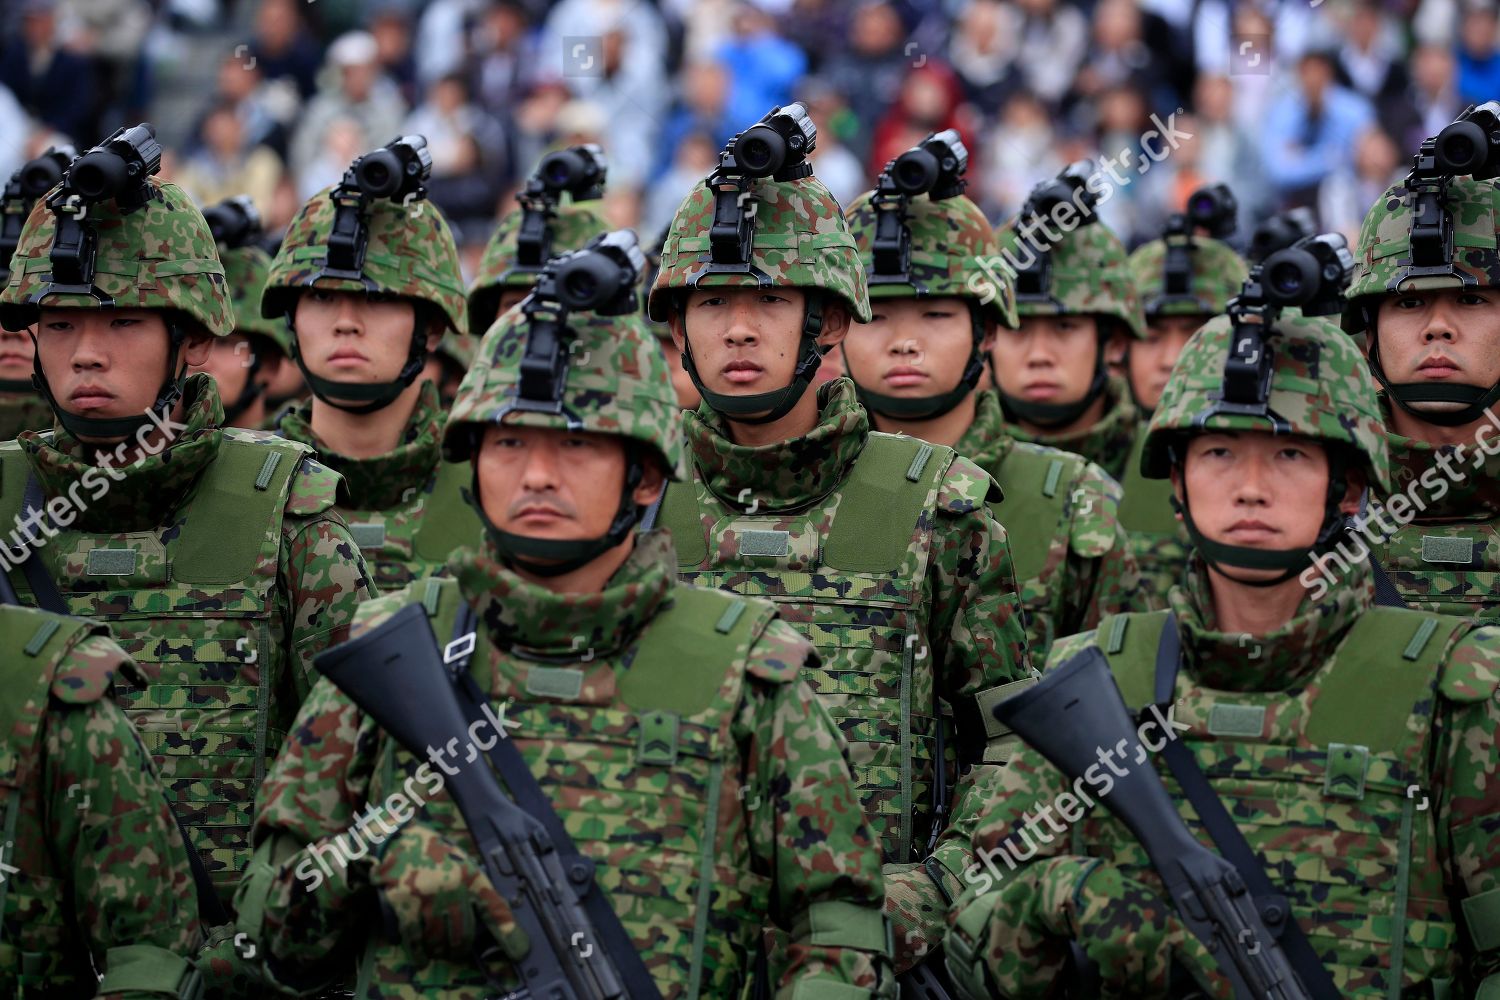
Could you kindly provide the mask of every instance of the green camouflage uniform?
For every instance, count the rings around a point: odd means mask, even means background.
[[[848,740],[861,799],[884,848],[899,967],[940,934],[940,923],[916,900],[936,896],[937,888],[914,863],[924,856],[930,829],[946,823],[934,802],[939,767],[947,803],[963,797],[979,772],[1004,758],[1003,732],[988,730],[982,705],[1005,690],[1031,683],[1013,565],[1006,534],[987,507],[1000,496],[987,473],[951,449],[872,431],[850,381],[840,377],[818,388],[818,424],[803,437],[759,448],[734,444],[723,418],[706,404],[685,416],[692,480],[669,487],[660,522],[672,531],[683,580],[775,600],[783,617],[816,646],[822,664],[806,678]],[[863,269],[838,205],[820,181],[812,178],[786,182],[759,181],[751,188],[755,203],[753,264],[774,283],[838,297],[860,323],[870,316]],[[708,247],[713,194],[703,185],[684,202],[673,221],[647,307],[660,322],[689,285]],[[697,287],[755,284],[750,275],[713,274]],[[965,759],[982,762],[960,778],[957,739],[966,740]]]
[[[1373,585],[1364,565],[1322,593],[1311,587],[1292,619],[1266,636],[1224,632],[1218,625],[1201,557],[1169,595],[1185,653],[1169,717],[1279,888],[1342,996],[1467,996],[1497,968],[1495,927],[1500,916],[1500,794],[1496,785],[1500,631],[1426,612],[1372,607]],[[1169,908],[1145,853],[1118,819],[1074,791],[1060,773],[1029,747],[997,778],[986,812],[959,818],[978,854],[1011,837],[1009,851],[971,869],[946,942],[950,965],[967,996],[1043,997],[1064,967],[1072,938],[1099,967],[1107,995],[1164,995],[1173,953],[1192,967],[1213,963]],[[1358,350],[1327,320],[1279,322],[1270,406],[1297,433],[1343,449],[1377,485],[1389,474],[1374,388]],[[1186,349],[1149,427],[1148,472],[1165,476],[1171,440],[1192,433],[1220,384],[1232,328],[1223,316],[1204,327]],[[1128,705],[1137,712],[1153,701],[1156,649],[1167,612],[1106,618],[1095,632],[1061,641],[1049,661],[1056,666],[1092,644],[1105,654]],[[1215,414],[1206,429],[1269,433],[1266,418]],[[1168,768],[1158,767],[1185,820],[1206,843],[1207,837]],[[1086,787],[1105,794],[1114,783],[1090,779]]]
[[[426,381],[396,450],[373,458],[354,458],[333,452],[312,432],[310,399],[282,413],[276,430],[284,437],[311,446],[348,484],[349,502],[339,508],[373,573],[378,590],[388,592],[437,572],[455,547],[478,544],[481,526],[460,495],[469,478],[468,468],[441,460],[441,439],[444,416],[437,385]],[[376,291],[419,303],[443,321],[447,334],[464,338],[468,332],[457,248],[447,224],[434,206],[422,199],[404,207],[386,198],[371,202],[369,238],[363,273],[366,281],[320,276],[335,212],[329,188],[310,199],[292,223],[271,268],[262,305],[269,316],[294,311],[296,296],[306,287],[349,292]]]
[[[7,694],[0,711],[0,795],[5,815],[4,880],[0,882],[0,987],[8,997],[115,998],[174,997],[193,980],[188,961],[199,943],[197,901],[183,841],[140,737],[108,695],[118,679],[143,687],[145,678],[101,626],[20,607],[0,606],[0,671]],[[93,967],[106,971],[105,982],[98,982]]]
[[[98,454],[59,427],[0,446],[0,520],[14,552],[23,544],[23,491],[33,477],[57,526],[43,527],[45,542],[35,553],[72,613],[105,622],[151,680],[146,691],[117,691],[122,707],[153,754],[171,800],[222,897],[228,899],[249,857],[249,835],[256,790],[312,680],[312,656],[345,637],[360,600],[373,594],[363,562],[334,506],[342,486],[338,475],[315,461],[307,447],[262,433],[223,427],[223,411],[212,378],[201,373],[186,379],[180,420],[162,421],[166,447],[124,465],[127,441],[111,454]],[[123,219],[111,203],[90,207],[100,235],[95,284],[121,308],[176,310],[223,337],[231,326],[220,263],[204,218],[177,186],[153,180],[160,197]],[[43,288],[54,231],[53,216],[39,203],[23,231],[12,282],[0,297],[0,318],[13,327],[33,321],[31,297]],[[98,307],[93,297],[51,293],[58,307]],[[19,568],[8,574],[24,602],[31,592]]]
[[[892,997],[878,848],[858,808],[844,742],[802,679],[813,647],[776,618],[773,604],[679,584],[670,538],[663,531],[636,534],[634,550],[600,593],[556,593],[526,581],[502,563],[493,546],[451,557],[448,577],[428,580],[363,606],[356,631],[375,626],[405,604],[424,602],[444,643],[453,633],[461,602],[471,603],[480,626],[471,668],[582,853],[598,862],[597,877],[664,999],[738,997],[747,984],[762,925],[774,923],[791,933],[796,960],[771,987],[778,999]],[[325,680],[319,684],[269,781],[257,829],[259,866],[239,895],[242,919],[282,976],[360,967],[357,996],[466,998],[493,997],[519,984],[510,963],[501,963],[492,987],[471,955],[447,941],[414,945],[412,931],[481,905],[478,891],[438,892],[446,873],[481,883],[462,818],[445,792],[428,798],[420,819],[307,892],[304,880],[357,815],[424,768]],[[488,333],[455,405],[444,446],[451,458],[469,457],[476,432],[494,423],[615,434],[651,450],[674,478],[681,465],[680,419],[663,358],[638,318],[572,314],[567,323],[579,336],[562,398],[568,417],[512,410],[529,322],[514,310]],[[507,914],[490,920],[501,940],[510,940]],[[376,899],[395,917],[382,931]]]
[[[1463,616],[1480,615],[1485,621],[1500,622],[1500,459],[1477,446],[1479,442],[1441,448],[1388,431],[1394,473],[1393,492],[1384,501],[1402,492],[1425,506],[1404,526],[1388,515],[1378,521],[1395,531],[1381,530],[1382,542],[1374,546],[1375,556],[1408,606]],[[1354,333],[1366,330],[1374,342],[1373,316],[1381,298],[1401,292],[1459,287],[1458,277],[1430,276],[1402,279],[1402,260],[1410,258],[1413,197],[1401,183],[1390,188],[1365,217],[1356,252],[1356,270],[1348,295],[1345,328]],[[1471,277],[1482,290],[1500,288],[1500,252],[1496,252],[1500,198],[1494,182],[1460,178],[1450,182],[1447,209],[1454,222],[1454,271]],[[1387,410],[1397,404],[1384,392],[1381,399]],[[1447,475],[1446,468],[1461,470],[1462,479]]]

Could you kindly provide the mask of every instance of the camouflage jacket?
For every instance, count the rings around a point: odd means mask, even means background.
[[[0,989],[12,997],[87,998],[176,997],[199,939],[197,901],[185,846],[146,748],[108,693],[118,678],[142,684],[140,672],[103,628],[28,609],[0,605],[0,672],[7,690],[0,755],[0,798],[6,814],[5,879],[0,884]],[[129,990],[112,981],[120,975],[136,979]],[[94,968],[107,972],[105,983],[98,982]]]
[[[996,393],[980,392],[974,421],[954,448],[991,474],[1006,496],[994,511],[1010,538],[1027,631],[1029,656],[1034,663],[1044,663],[1054,640],[1095,627],[1103,614],[1149,610],[1156,605],[1142,592],[1140,576],[1125,532],[1117,517],[1121,487],[1097,465],[1057,449],[1015,440],[1008,432]],[[1051,525],[1035,523],[1034,514],[1058,515]]]
[[[1184,526],[1172,520],[1170,509],[1171,486],[1169,480],[1149,480],[1140,475],[1139,456],[1147,426],[1122,379],[1111,377],[1106,390],[1106,410],[1099,421],[1083,431],[1067,434],[1030,434],[1015,426],[1009,428],[1010,435],[1018,439],[1073,452],[1101,467],[1120,484],[1123,492],[1117,509],[1142,578],[1146,597],[1157,606],[1164,605],[1169,588],[1178,582],[1187,565],[1191,546]]]
[[[313,447],[323,462],[344,477],[349,499],[338,507],[374,575],[376,589],[385,594],[438,571],[450,553],[459,546],[481,543],[481,522],[459,493],[470,477],[469,465],[444,462],[440,453],[444,418],[435,383],[424,381],[414,410],[396,450],[374,458],[357,459],[335,453],[317,438],[311,427],[311,400],[289,409],[280,416],[277,431],[284,437]]]
[[[1493,447],[1495,427],[1483,425],[1491,430],[1489,440],[1440,448],[1390,432],[1388,440],[1395,491],[1405,499],[1384,498],[1380,506],[1390,512],[1376,518],[1365,515],[1380,543],[1373,546],[1375,555],[1403,599],[1412,607],[1465,616],[1477,615],[1486,622],[1500,623],[1500,455],[1488,454],[1482,445]]]
[[[1266,636],[1215,631],[1202,561],[1196,558],[1189,576],[1169,594],[1182,636],[1184,663],[1169,716],[1278,884],[1342,996],[1429,995],[1417,983],[1464,997],[1500,967],[1492,931],[1500,886],[1500,787],[1496,783],[1500,631],[1460,622],[1445,630],[1430,630],[1416,611],[1374,609],[1371,576],[1363,567],[1316,604],[1309,595],[1291,622]],[[1069,928],[1090,926],[1088,950],[1106,975],[1163,988],[1170,955],[1141,950],[1132,938],[1142,919],[1161,921],[1161,882],[1124,826],[1028,747],[996,778],[982,812],[957,818],[954,840],[972,832],[970,844],[944,843],[938,851],[954,865],[979,857],[965,872],[948,942],[950,956],[971,951],[986,995],[1045,996],[1068,960]],[[1366,656],[1344,673],[1334,705],[1319,705],[1319,696],[1336,685],[1327,666],[1360,625],[1380,617],[1400,635],[1383,665]],[[1093,644],[1110,655],[1130,654],[1134,621],[1110,619],[1097,631],[1057,643],[1049,667]],[[1111,923],[1079,891],[1090,859],[1135,892]],[[1319,746],[1329,709],[1342,714],[1341,726],[1364,738]],[[1155,638],[1144,632],[1137,648],[1149,700]],[[1393,954],[1403,954],[1402,991],[1388,983]],[[1164,761],[1154,761],[1175,800],[1183,797]],[[1140,707],[1118,664],[1111,660],[1129,705]],[[1205,843],[1208,837],[1183,802],[1184,819]],[[1367,672],[1406,679],[1392,686],[1365,678]],[[1404,950],[1391,948],[1392,927],[1403,927]],[[1085,787],[1107,795],[1101,782]]]
[[[0,393],[0,441],[14,439],[25,430],[40,430],[50,427],[53,422],[53,414],[45,399],[38,393]]]
[[[774,985],[777,998],[889,996],[892,982],[882,933],[873,935],[874,951],[854,946],[856,925],[880,927],[881,888],[878,850],[858,808],[843,740],[799,677],[813,650],[765,605],[711,592],[694,594],[674,580],[675,558],[666,532],[649,532],[600,594],[559,595],[523,581],[484,553],[458,552],[448,564],[456,582],[432,580],[363,606],[356,632],[375,626],[405,604],[435,599],[439,623],[458,594],[475,608],[481,638],[469,665],[581,852],[598,862],[597,877],[665,999],[740,996],[763,925],[776,924],[793,934],[795,961]],[[326,679],[316,688],[268,781],[255,837],[268,867],[247,879],[240,893],[241,913],[260,912],[250,927],[280,976],[359,966],[358,996],[472,998],[496,995],[472,958],[414,957],[381,929],[367,857],[321,873],[313,863],[372,806],[381,803],[414,761]],[[749,628],[739,663],[709,666],[716,680],[695,705],[663,713],[643,707],[664,696],[660,682],[635,679],[659,628],[677,604],[738,605]],[[446,791],[418,799],[420,815],[455,845],[472,843]],[[660,713],[677,723],[668,754],[647,756],[647,728]],[[674,659],[666,664],[685,690],[695,683]],[[698,874],[713,865],[712,905],[697,914],[710,897]],[[489,969],[510,989],[519,982],[509,966]],[[413,872],[432,861],[416,857]]]
[[[865,808],[886,845],[889,910],[896,923],[898,967],[942,930],[922,902],[937,889],[898,847],[908,829],[913,850],[922,855],[929,826],[944,822],[933,810],[937,726],[944,726],[947,801],[963,798],[986,762],[957,777],[957,737],[981,746],[991,742],[981,714],[966,711],[982,694],[1031,677],[1008,537],[985,503],[998,497],[989,476],[965,458],[955,457],[937,477],[933,499],[914,533],[907,527],[897,571],[877,578],[830,566],[831,528],[847,500],[842,487],[873,435],[849,379],[839,378],[819,388],[820,417],[811,434],[761,449],[736,445],[728,437],[720,418],[705,406],[685,416],[695,481],[669,490],[667,507],[696,495],[702,530],[717,548],[693,568],[679,563],[689,581],[776,599],[784,617],[818,647],[822,663],[808,678],[851,744],[851,755]],[[721,564],[737,564],[751,540],[787,534],[791,557],[758,572],[712,569]],[[937,708],[938,698],[963,714],[961,733]],[[861,543],[869,551],[899,539],[871,537]],[[899,808],[904,794],[914,805],[910,811]],[[910,718],[902,737],[903,711]],[[664,524],[677,524],[664,510]]]

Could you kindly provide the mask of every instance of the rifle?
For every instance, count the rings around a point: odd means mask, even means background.
[[[1127,827],[1145,849],[1183,923],[1208,949],[1241,1000],[1313,1000],[1314,995],[1298,978],[1279,940],[1266,925],[1239,871],[1231,863],[1199,842],[1185,825],[1150,759],[1131,760],[1123,777],[1116,776],[1112,790],[1099,798]],[[993,713],[1074,782],[1082,779],[1091,766],[1098,767],[1096,747],[1138,743],[1138,733],[1102,652],[1091,646],[1047,674],[1038,684],[998,704]]]
[[[525,986],[524,996],[548,1000],[625,1000],[628,993],[582,902],[592,885],[591,870],[565,870],[559,847],[542,822],[519,807],[507,796],[483,757],[473,754],[467,763],[456,757],[443,770],[446,786],[474,838],[486,873],[530,941],[530,951],[515,964]],[[405,606],[380,626],[316,656],[315,666],[404,748],[422,760],[469,728],[455,691],[455,677],[448,669],[421,604]]]

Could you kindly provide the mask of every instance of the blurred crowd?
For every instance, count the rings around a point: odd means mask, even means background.
[[[969,193],[995,221],[1013,214],[1031,186],[1077,158],[1129,155],[1131,179],[1100,211],[1130,246],[1152,238],[1197,186],[1224,180],[1238,196],[1245,221],[1276,209],[1308,205],[1326,227],[1354,234],[1368,205],[1407,164],[1414,147],[1471,103],[1500,96],[1500,29],[1494,0],[753,0],[8,0],[0,72],[0,176],[62,137],[83,148],[123,123],[156,120],[171,151],[162,171],[204,202],[248,192],[274,232],[316,191],[335,182],[353,157],[406,131],[427,136],[434,161],[431,197],[454,225],[469,266],[538,156],[552,146],[597,140],[610,157],[606,217],[654,239],[686,192],[710,170],[724,141],[777,104],[802,99],[819,127],[816,171],[844,204],[868,186],[886,161],[936,129],[957,128],[971,150]],[[184,51],[214,50],[197,75],[181,72]],[[195,108],[188,121],[160,113],[166,105]]]

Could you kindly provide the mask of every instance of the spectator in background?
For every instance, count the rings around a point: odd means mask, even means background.
[[[1016,85],[1013,60],[1007,55],[1008,42],[1003,35],[1003,14],[1001,0],[969,0],[959,13],[947,46],[947,59],[964,88],[966,99],[987,117],[997,114]]]
[[[440,79],[429,88],[426,101],[409,115],[400,131],[425,135],[432,158],[432,179],[429,185],[429,197],[464,238],[460,242],[483,241],[493,226],[498,200],[509,179],[506,167],[507,143],[499,123],[472,102],[463,75],[455,73]]]
[[[690,134],[704,134],[721,149],[731,136],[765,113],[770,106],[750,117],[734,118],[726,112],[730,85],[729,74],[724,65],[712,60],[699,60],[684,66],[678,87],[677,105],[662,131],[656,172],[667,171],[677,158],[678,145]]]
[[[732,20],[733,32],[717,49],[717,59],[725,68],[730,83],[725,110],[731,122],[753,122],[775,106],[785,105],[795,99],[793,88],[806,72],[807,60],[801,49],[775,32],[772,20],[750,3],[741,3],[735,10]]]
[[[373,147],[363,126],[357,119],[349,116],[337,116],[330,120],[319,135],[319,143],[309,164],[295,174],[296,198],[299,206],[324,189],[337,184],[352,161]]]
[[[1410,96],[1414,114],[1397,133],[1400,147],[1405,150],[1415,150],[1426,137],[1434,135],[1453,120],[1466,107],[1458,92],[1456,59],[1450,47],[1434,45],[1420,45],[1410,59],[1412,84]]]
[[[1458,86],[1461,99],[1466,103],[1480,103],[1500,97],[1500,53],[1497,49],[1497,16],[1494,0],[1470,0],[1465,4],[1460,26],[1458,53]]]
[[[264,219],[274,203],[277,186],[281,183],[283,170],[280,159],[267,147],[247,142],[244,129],[234,104],[224,100],[210,108],[202,122],[203,147],[185,159],[173,178],[202,206],[241,194],[249,195]]]
[[[301,108],[301,101],[293,82],[288,77],[272,81],[265,80],[259,64],[231,51],[220,62],[217,73],[215,91],[193,130],[194,148],[203,144],[204,119],[214,108],[226,103],[232,105],[239,120],[246,148],[265,145],[284,158],[286,152],[289,128]]]
[[[46,125],[66,135],[81,149],[99,138],[93,116],[96,100],[93,68],[86,57],[62,47],[53,0],[23,0],[19,5],[19,31],[8,36],[0,60],[0,80],[30,114]]]
[[[364,31],[353,31],[340,36],[329,48],[328,61],[333,80],[308,105],[292,138],[290,157],[292,169],[299,175],[319,155],[329,123],[335,119],[352,119],[363,132],[366,149],[385,143],[399,133],[407,109],[395,85],[380,73],[375,38]]]
[[[1053,120],[1044,104],[1034,94],[1019,89],[1007,99],[1001,111],[997,125],[989,131],[983,151],[985,170],[981,173],[971,170],[970,177],[983,178],[981,187],[971,186],[968,195],[979,203],[991,219],[1004,220],[1016,214],[1030,191],[1036,184],[1056,174],[1067,164],[1060,159],[1054,147]]]
[[[1344,21],[1345,40],[1339,51],[1336,78],[1339,84],[1362,96],[1371,103],[1380,119],[1387,122],[1408,120],[1412,112],[1409,94],[1411,82],[1404,63],[1404,46],[1395,25],[1385,15],[1377,0],[1354,0]]]
[[[1401,154],[1392,138],[1379,125],[1369,125],[1358,137],[1352,164],[1346,163],[1325,179],[1320,186],[1317,206],[1320,230],[1341,232],[1348,238],[1351,247],[1355,245],[1365,215],[1391,184],[1398,180],[1401,173]]]
[[[1261,168],[1260,135],[1238,127],[1234,119],[1235,89],[1228,76],[1206,74],[1199,77],[1194,91],[1193,104],[1197,126],[1195,140],[1199,169],[1209,183],[1228,183],[1234,191],[1239,208],[1238,230],[1246,238],[1263,217],[1275,211],[1276,207]]]
[[[811,159],[816,174],[843,207],[849,205],[856,196],[873,186],[873,178],[867,177],[860,161],[844,143],[842,137],[852,126],[852,116],[842,95],[821,79],[809,77],[798,87],[798,97],[805,101],[810,116],[817,128],[818,141]]]
[[[881,0],[866,0],[856,8],[846,46],[839,47],[820,74],[847,99],[859,128],[848,143],[855,154],[867,160],[876,124],[895,100],[905,77],[923,57],[914,51],[909,55],[905,50],[908,40],[907,30],[894,6]]]
[[[368,17],[367,29],[375,40],[377,53],[376,60],[382,74],[396,85],[404,103],[409,106],[416,103],[419,95],[416,79],[415,60],[411,50],[412,23],[404,7],[398,2],[383,0],[382,4],[374,7]]]
[[[1166,42],[1170,35],[1166,22],[1158,16],[1145,14],[1133,0],[1103,0],[1094,8],[1090,44],[1071,89],[1072,98],[1091,101],[1103,92],[1130,82],[1144,90],[1150,109],[1168,112],[1179,105],[1179,97],[1173,82],[1174,68]]]
[[[970,153],[969,171],[979,173],[979,152],[972,115],[963,102],[962,88],[954,74],[943,65],[931,61],[911,71],[902,85],[896,102],[875,128],[870,155],[866,162],[866,174],[874,178],[889,160],[911,148],[931,133],[950,128],[957,129]]]
[[[1077,6],[1057,0],[1017,0],[1003,7],[1005,21],[1001,36],[1009,40],[1009,60],[1016,66],[1021,84],[1055,111],[1073,85],[1089,43],[1089,25]]]
[[[694,130],[684,134],[681,141],[676,145],[673,159],[666,169],[655,177],[647,192],[639,227],[640,232],[650,234],[661,233],[670,224],[677,209],[688,195],[716,166],[722,145],[709,132]]]
[[[529,16],[524,4],[510,0],[501,0],[487,7],[472,32],[472,54],[469,64],[473,92],[478,102],[490,113],[503,121],[510,118],[513,109],[524,97],[529,80],[528,69],[536,60],[536,54],[529,42]]]
[[[25,111],[8,88],[0,84],[0,184],[4,184],[17,169],[34,156],[45,150],[45,143],[34,154],[29,151],[36,146],[35,131]],[[68,141],[64,138],[58,141]]]
[[[1117,169],[1126,181],[1123,185],[1116,184],[1112,196],[1106,201],[1101,201],[1098,212],[1100,218],[1130,248],[1158,234],[1152,228],[1159,213],[1155,205],[1167,189],[1162,186],[1168,172],[1147,158],[1143,144],[1143,133],[1152,127],[1144,90],[1130,81],[1102,92],[1097,99],[1097,148],[1100,156],[1112,158],[1121,165]]]
[[[425,88],[441,77],[463,69],[469,52],[469,33],[474,22],[480,17],[487,6],[485,0],[433,0],[424,7],[417,23],[414,55],[417,86]]]
[[[71,34],[66,45],[73,50],[88,54],[94,64],[99,99],[95,110],[102,116],[101,128],[112,132],[111,123],[125,119],[135,120],[143,117],[150,91],[150,62],[142,57],[144,42],[154,16],[152,5],[144,0],[61,0],[58,13]]]
[[[284,78],[292,80],[303,100],[312,97],[316,89],[316,79],[321,60],[319,47],[313,34],[304,21],[297,0],[262,0],[255,16],[255,34],[250,44],[250,50],[264,79],[273,81]]]
[[[1273,101],[1263,129],[1262,161],[1266,175],[1286,207],[1312,206],[1316,200],[1318,185],[1339,167],[1359,134],[1374,117],[1365,99],[1334,83],[1335,57],[1326,51],[1312,51],[1303,55],[1297,65],[1297,86]]]

